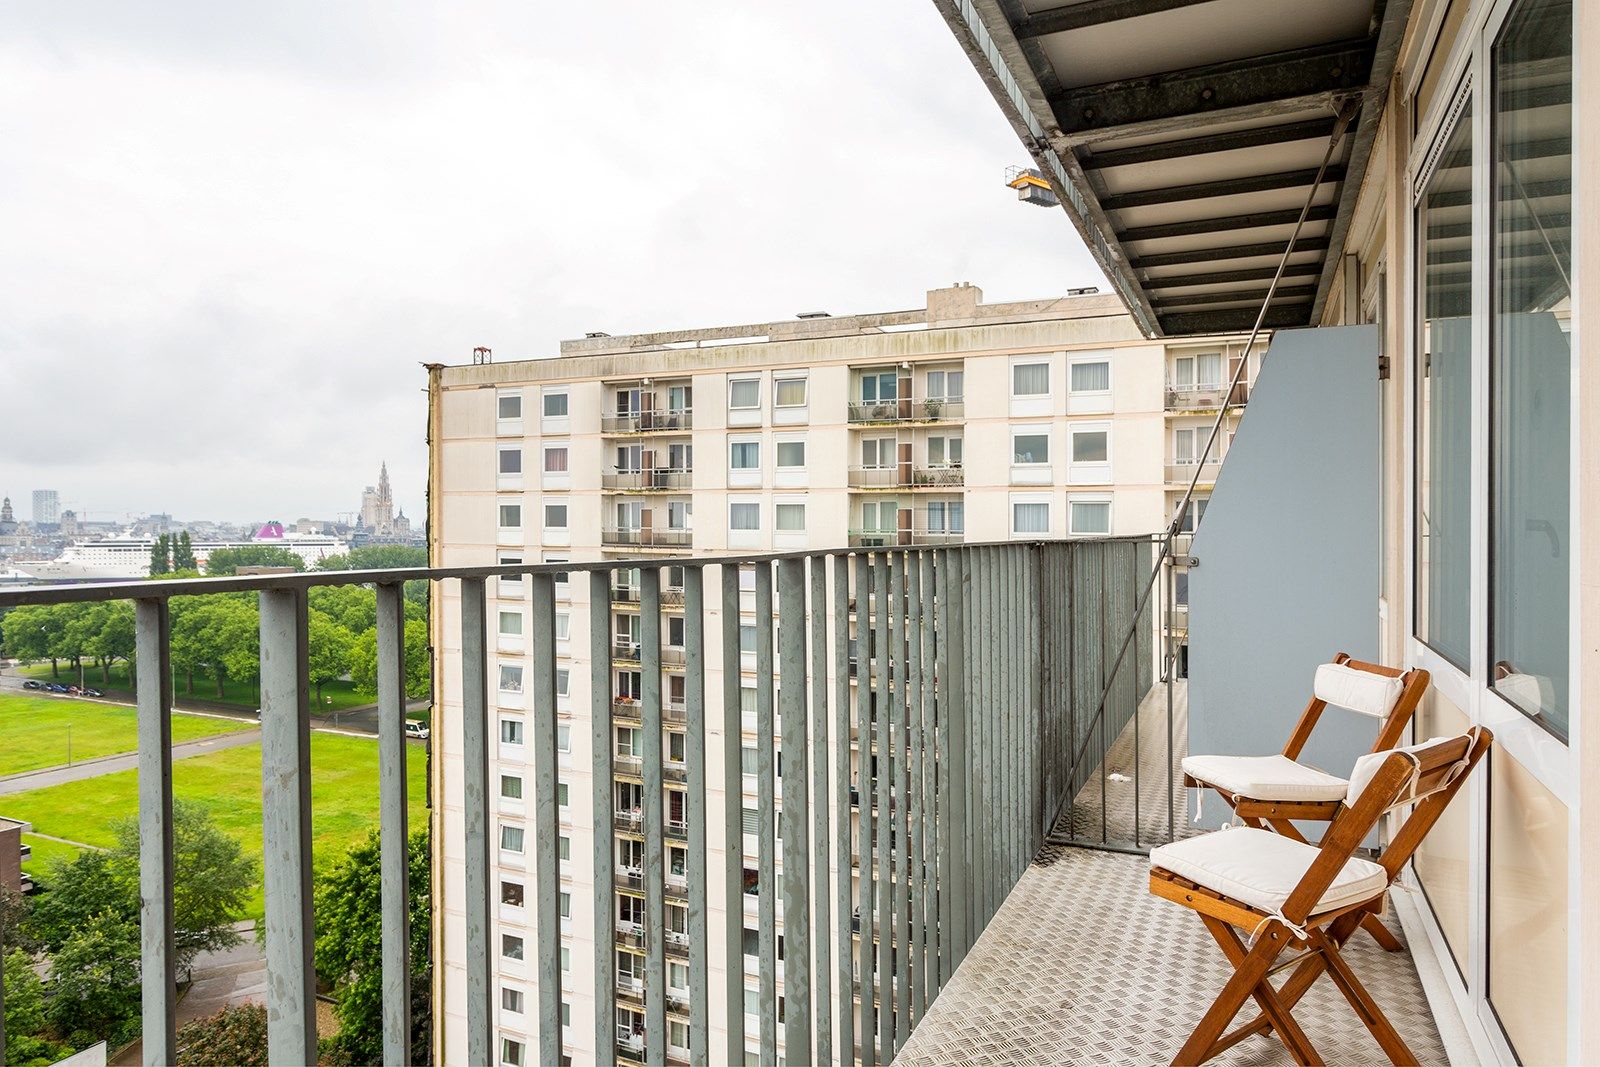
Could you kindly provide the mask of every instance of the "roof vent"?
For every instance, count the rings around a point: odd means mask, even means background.
[[[1080,287],[1069,288],[1067,291],[1067,296],[1082,296],[1093,295],[1099,293],[1099,286],[1084,286]]]
[[[609,333],[601,331],[585,332],[585,338],[588,339],[607,338],[611,336]]]
[[[823,311],[811,311],[807,312],[798,313],[797,318],[802,320],[827,318],[831,317],[831,313]]]

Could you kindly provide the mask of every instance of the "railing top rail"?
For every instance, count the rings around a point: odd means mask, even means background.
[[[888,546],[848,546],[763,553],[751,552],[703,556],[692,555],[620,558],[594,561],[302,572],[266,575],[242,575],[162,580],[138,579],[74,584],[30,585],[0,589],[0,609],[29,605],[118,600],[164,600],[176,597],[365,584],[388,585],[414,581],[508,577],[540,574],[610,572],[618,570],[739,565],[826,556],[871,556],[889,553],[1025,547],[1052,544],[1159,542],[1165,534],[1054,537],[957,543],[939,546],[900,545]]]

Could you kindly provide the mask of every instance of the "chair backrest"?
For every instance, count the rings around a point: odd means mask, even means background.
[[[1331,704],[1378,719],[1381,723],[1371,751],[1376,752],[1393,748],[1403,734],[1431,681],[1429,673],[1419,667],[1406,671],[1357,660],[1342,652],[1331,663],[1319,665],[1314,678],[1312,697],[1284,748],[1283,754],[1292,760],[1298,758],[1323,710]]]
[[[1331,823],[1319,847],[1319,855],[1284,903],[1282,913],[1291,923],[1301,923],[1384,813],[1400,803],[1418,801],[1414,809],[1384,850],[1379,860],[1392,878],[1408,860],[1494,741],[1491,732],[1483,727],[1455,737],[1439,738],[1408,747],[1372,753],[1358,760],[1359,784],[1353,774],[1348,802]]]

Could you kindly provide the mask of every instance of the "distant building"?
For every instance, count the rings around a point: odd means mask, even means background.
[[[55,526],[59,521],[60,513],[59,493],[55,490],[34,490],[32,496],[32,518],[35,525]]]
[[[363,491],[357,535],[354,539],[357,543],[410,543],[412,539],[411,524],[402,512],[395,509],[386,463],[382,465],[377,486],[369,486]]]
[[[15,533],[18,525],[15,520],[11,501],[8,495],[0,504],[0,536],[8,536]]]
[[[61,512],[59,520],[59,534],[68,537],[78,536],[79,531],[77,519],[75,511],[69,509]]]

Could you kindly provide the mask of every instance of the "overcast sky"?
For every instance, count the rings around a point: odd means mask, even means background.
[[[991,300],[1050,296],[1102,279],[1063,214],[1019,204],[1001,182],[1006,165],[1026,161],[1009,127],[929,0],[549,3],[105,2],[6,4],[0,22],[0,487],[27,517],[33,488],[58,488],[64,505],[97,520],[148,512],[243,521],[350,513],[386,458],[400,505],[420,520],[424,508],[424,361],[466,362],[474,345],[492,346],[498,360],[552,356],[563,337],[758,321],[815,309],[841,313],[922,307],[925,289],[970,280]]]

